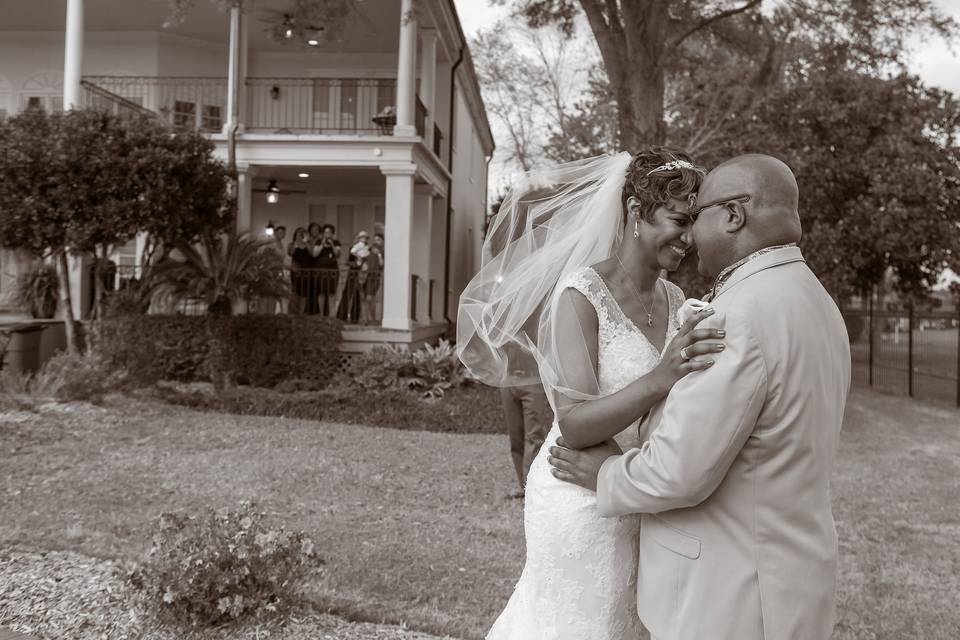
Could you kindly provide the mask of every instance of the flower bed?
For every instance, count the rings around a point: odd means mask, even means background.
[[[197,409],[243,415],[257,415],[307,419],[409,430],[460,433],[505,433],[498,390],[474,382],[447,391],[441,399],[425,399],[407,389],[368,390],[343,384],[316,391],[298,391],[287,393],[269,389],[243,388],[216,394],[209,391],[172,386],[162,386],[155,391],[164,401]]]

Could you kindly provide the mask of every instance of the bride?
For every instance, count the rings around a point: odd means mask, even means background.
[[[552,428],[528,474],[525,506],[526,564],[511,598],[487,636],[488,640],[631,640],[640,638],[641,626],[635,610],[638,516],[604,519],[596,513],[594,493],[552,477],[547,450],[561,437],[569,448],[584,448],[612,439],[623,449],[640,446],[639,421],[681,377],[712,365],[711,355],[723,350],[720,331],[693,328],[713,310],[700,309],[681,325],[677,315],[685,299],[678,287],[660,277],[661,270],[675,270],[691,247],[688,203],[699,187],[704,174],[684,153],[656,146],[632,155],[625,153],[575,162],[529,174],[507,195],[485,241],[485,255],[491,256],[463,293],[458,316],[458,352],[471,374],[492,385],[511,386],[542,382],[556,417]]]

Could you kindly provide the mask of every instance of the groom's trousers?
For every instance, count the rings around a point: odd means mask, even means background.
[[[545,439],[550,427],[550,415],[548,402],[541,386],[539,384],[519,387],[501,388],[500,392],[510,444],[511,455],[520,487],[524,489],[527,474],[532,463]]]

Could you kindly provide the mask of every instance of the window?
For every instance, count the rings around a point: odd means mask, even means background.
[[[196,103],[178,100],[174,102],[173,117],[173,122],[174,126],[187,127],[196,127]]]
[[[351,204],[338,204],[336,208],[337,212],[337,238],[344,244],[352,244],[355,232],[361,231],[355,227],[355,207]]]
[[[331,95],[329,81],[325,80],[318,80],[315,82],[313,106],[314,120],[314,129],[321,131],[330,127],[330,99]]]
[[[202,118],[202,129],[206,131],[219,131],[223,128],[222,110],[221,106],[217,105],[203,105]]]
[[[355,130],[357,126],[357,85],[355,81],[345,81],[341,84],[340,91],[340,128],[346,130]]]
[[[390,79],[382,79],[377,81],[377,99],[376,108],[378,114],[383,112],[386,107],[395,106],[395,88],[396,84],[394,80]]]

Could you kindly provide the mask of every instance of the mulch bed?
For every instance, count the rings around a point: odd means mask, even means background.
[[[153,622],[137,607],[129,604],[121,577],[121,566],[116,562],[89,557],[73,552],[38,552],[5,551],[0,556],[0,638],[19,636],[4,635],[5,629],[34,638],[81,640],[140,640],[257,640],[268,638],[281,640],[440,640],[436,636],[387,625],[351,622],[335,616],[312,612],[291,616],[281,623],[227,625],[195,631],[162,627]]]

